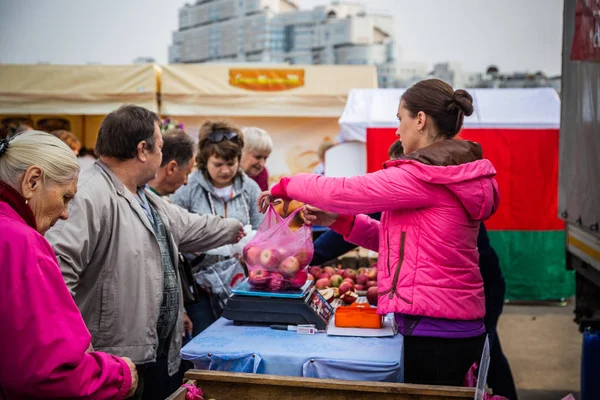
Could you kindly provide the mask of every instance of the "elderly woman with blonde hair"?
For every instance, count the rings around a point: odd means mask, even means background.
[[[80,168],[73,151],[59,139],[45,132],[27,131],[14,137],[9,141],[5,139],[0,140],[0,258],[2,266],[0,273],[0,319],[2,326],[0,335],[0,397],[7,399],[27,398],[120,399],[132,396],[137,386],[137,371],[130,359],[92,351],[90,334],[64,281],[54,251],[43,235],[60,219],[68,219],[68,202],[75,196]]]
[[[273,149],[273,143],[271,138],[265,130],[255,127],[246,127],[242,129],[244,140],[244,146],[241,161],[241,166],[245,173],[258,184],[262,191],[268,190],[268,172],[265,166],[267,158],[269,157]]]

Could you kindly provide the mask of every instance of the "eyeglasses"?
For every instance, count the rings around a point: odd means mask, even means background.
[[[213,143],[218,143],[224,140],[237,141],[239,141],[239,137],[237,133],[233,132],[213,132],[208,135],[208,139]]]

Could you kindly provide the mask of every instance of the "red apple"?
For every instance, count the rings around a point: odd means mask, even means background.
[[[344,278],[349,278],[353,280],[356,278],[356,271],[351,269],[348,269],[344,270]]]
[[[352,283],[346,282],[342,282],[338,289],[339,293],[340,296],[349,291],[350,291],[354,290],[354,286]]]
[[[308,249],[300,249],[296,255],[302,267],[306,266],[309,264],[311,260],[309,259],[310,255],[310,253]]]
[[[268,286],[270,290],[275,291],[280,291],[285,289],[287,285],[283,276],[277,273],[273,273],[272,275],[271,273],[271,278]]]
[[[368,281],[366,285],[367,288],[376,287],[377,285],[377,281]]]
[[[300,269],[302,270],[297,271],[297,273],[288,280],[289,284],[292,288],[302,288],[306,282],[307,280],[308,275],[305,269]]]
[[[338,274],[334,274],[330,279],[331,283],[331,286],[335,287],[339,287],[342,282],[343,278],[339,275]]]
[[[345,278],[344,277],[343,282],[347,282],[353,285],[354,285],[355,281],[350,278]]]
[[[358,277],[359,276],[365,274],[367,270],[367,268],[363,267],[359,268],[358,268],[356,272]]]
[[[334,299],[335,298],[334,293],[334,289],[330,288],[325,289],[321,290],[318,291],[328,303],[331,303]]]
[[[286,258],[286,259],[282,261],[278,268],[279,272],[286,276],[290,277],[293,276],[299,271],[300,267],[300,263],[296,257],[291,256]]]
[[[377,286],[372,286],[374,287],[370,287],[367,291],[367,295],[366,296],[368,301],[370,305],[377,306],[378,302],[378,290]]]
[[[315,284],[315,287],[318,289],[324,289],[331,286],[331,283],[329,278],[322,278],[318,280],[317,280]]]
[[[320,279],[323,272],[321,268],[321,267],[316,266],[312,266],[310,267],[309,268],[309,272],[316,280]]]
[[[331,277],[332,276],[328,273],[325,272],[321,274],[321,278],[326,278],[330,279]]]
[[[327,273],[331,276],[335,275],[336,273],[335,269],[333,267],[329,266],[328,266],[324,268],[323,267],[323,272],[326,273]]]
[[[338,265],[339,266],[335,268],[336,273],[342,276],[343,276],[343,271],[344,271],[342,267],[341,269],[341,265],[342,264]]]
[[[260,257],[260,264],[264,267],[270,270],[273,270],[277,268],[279,261],[275,250],[270,249],[266,249],[261,252]]]
[[[279,262],[283,261],[285,259],[290,256],[294,256],[293,251],[292,253],[289,249],[283,248],[278,248],[276,252],[275,253],[279,260]]]
[[[312,280],[314,281],[315,279],[313,275],[309,273],[307,277],[307,280]]]
[[[355,286],[355,290],[359,291],[363,291],[366,290],[366,286],[358,284],[356,285]]]
[[[246,264],[250,266],[259,265],[261,260],[260,258],[262,250],[259,247],[255,246],[247,246],[244,250],[244,258],[246,262]]]
[[[362,285],[366,285],[369,279],[368,278],[365,274],[363,274],[356,277],[356,283]]]
[[[262,287],[266,286],[269,282],[270,273],[266,269],[260,268],[253,268],[249,273],[249,282],[251,286],[258,287]]]
[[[367,276],[369,280],[373,280],[376,281],[377,279],[377,268],[375,267],[371,267],[367,272]]]
[[[357,293],[353,291],[349,291],[345,293],[340,297],[342,301],[347,304],[351,304],[355,302],[358,298],[359,297]]]

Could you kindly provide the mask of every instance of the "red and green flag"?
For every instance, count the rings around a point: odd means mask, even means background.
[[[500,208],[486,223],[491,243],[498,254],[507,284],[507,298],[513,300],[552,300],[569,297],[574,294],[574,281],[572,273],[565,270],[565,242],[564,223],[558,217],[558,167],[559,133],[557,129],[464,128],[459,137],[482,144],[484,157],[492,162],[496,169],[500,193]],[[367,128],[367,168],[369,172],[380,169],[383,162],[387,160],[387,149],[396,138],[394,128]]]

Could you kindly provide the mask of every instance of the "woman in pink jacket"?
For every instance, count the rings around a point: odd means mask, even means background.
[[[0,399],[122,399],[132,396],[137,386],[137,372],[131,360],[93,351],[91,347],[91,337],[77,308],[65,284],[53,250],[43,235],[59,219],[66,219],[68,215],[67,205],[76,194],[79,169],[77,159],[67,145],[54,136],[39,131],[30,131],[16,136],[10,141],[0,139],[0,384]]]
[[[263,208],[275,198],[286,200],[294,199],[312,205],[306,207],[306,220],[321,225],[328,225],[351,242],[379,253],[378,264],[379,297],[377,310],[382,314],[394,312],[404,340],[405,381],[411,383],[451,385],[460,386],[470,366],[479,359],[483,347],[485,330],[483,320],[485,313],[483,284],[478,265],[477,239],[480,222],[490,217],[498,205],[498,194],[494,166],[483,157],[479,144],[452,138],[461,130],[464,118],[473,112],[472,97],[464,90],[454,91],[447,83],[433,79],[417,83],[402,95],[398,111],[399,127],[397,133],[404,147],[404,159],[386,162],[383,169],[374,173],[348,178],[332,178],[309,174],[302,174],[283,179],[269,191],[262,194],[258,202]],[[380,223],[363,214],[383,212]]]

